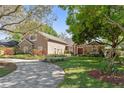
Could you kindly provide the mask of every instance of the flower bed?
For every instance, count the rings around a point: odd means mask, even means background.
[[[9,48],[3,47],[1,48],[0,49],[0,55],[14,55],[15,53],[13,48]]]
[[[47,53],[48,52],[44,50],[40,50],[34,49],[32,52],[33,55],[46,55]]]
[[[115,75],[111,75],[105,74],[98,70],[91,70],[93,71],[89,71],[88,74],[92,77],[102,81],[107,82],[114,84],[120,84],[118,85],[123,84],[124,84],[124,75],[122,74]]]
[[[15,53],[13,48],[5,48],[4,51],[4,55],[14,55]]]

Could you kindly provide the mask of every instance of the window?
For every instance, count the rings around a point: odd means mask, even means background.
[[[57,54],[59,54],[59,49],[57,49]]]
[[[61,55],[62,53],[62,48],[61,50]]]
[[[32,34],[29,36],[29,40],[32,41],[36,41],[37,39],[37,34]]]
[[[54,48],[54,54],[56,54],[56,48]]]

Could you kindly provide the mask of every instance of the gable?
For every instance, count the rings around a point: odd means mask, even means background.
[[[21,46],[28,45],[33,45],[31,42],[25,39],[24,39],[17,45]]]
[[[50,41],[51,42],[59,43],[59,44],[67,45],[66,41],[63,40],[57,37],[48,34],[43,32],[41,32],[39,31],[39,32],[34,32],[34,35],[37,34],[37,40],[36,41],[32,41],[30,40],[30,35],[32,34],[33,35],[33,33],[28,33],[23,37],[34,44],[35,43],[36,44],[36,42],[39,42],[39,40],[42,40],[43,42],[47,42]],[[43,39],[43,40],[42,39]]]

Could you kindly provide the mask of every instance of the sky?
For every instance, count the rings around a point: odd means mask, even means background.
[[[57,6],[54,6],[53,9],[53,13],[57,16],[57,20],[53,22],[52,28],[53,26],[53,28],[58,34],[63,33],[67,33],[66,30],[68,27],[66,24],[67,13],[68,12],[63,10]],[[4,32],[0,32],[0,40],[4,38],[7,38],[5,37],[9,35],[2,33]]]
[[[62,33],[62,32],[66,33],[66,29],[69,27],[66,25],[67,11],[65,11],[57,6],[54,6],[53,10],[53,14],[54,12],[57,16],[57,21],[54,22],[53,25],[54,30],[58,32],[58,33]]]

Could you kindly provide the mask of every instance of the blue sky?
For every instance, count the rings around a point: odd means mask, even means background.
[[[57,6],[54,6],[53,11],[53,12],[57,17],[57,21],[54,21],[52,26],[55,31],[60,34],[61,33],[63,32],[66,33],[66,30],[68,27],[66,24],[67,12],[63,10]],[[0,33],[0,39],[2,39],[6,37],[8,35],[1,32]]]
[[[66,24],[67,12],[63,10],[57,6],[56,5],[53,9],[53,14],[54,12],[57,16],[57,22],[56,20],[53,24],[53,28],[59,33],[64,32],[66,32],[66,30],[68,27]]]

